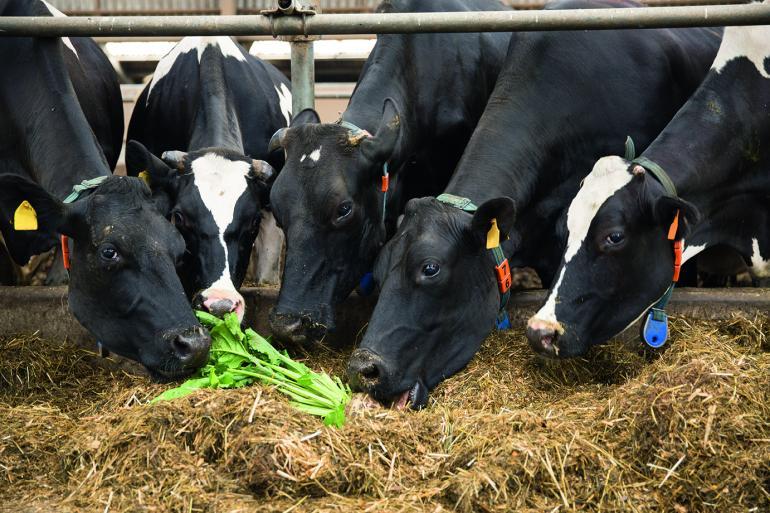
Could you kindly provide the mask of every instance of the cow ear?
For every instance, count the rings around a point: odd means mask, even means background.
[[[31,256],[42,253],[55,245],[60,234],[77,239],[85,220],[82,201],[72,204],[65,204],[49,194],[37,184],[23,177],[9,175],[0,177],[0,223],[6,244],[14,260],[21,265],[25,265]]]
[[[501,197],[489,200],[479,206],[473,217],[471,227],[474,237],[478,241],[482,241],[485,245],[492,228],[492,221],[495,220],[498,229],[501,243],[510,234],[513,228],[516,214],[514,201],[508,197]]]
[[[694,226],[700,222],[701,214],[695,205],[678,197],[666,196],[661,196],[654,201],[653,214],[656,222],[665,228],[667,232],[673,228],[675,229],[674,240],[680,240],[688,236]],[[679,212],[679,217],[675,226],[673,226],[677,212]]]
[[[317,124],[321,123],[320,117],[316,111],[312,108],[308,108],[303,110],[295,116],[293,118],[290,125],[292,127],[298,126],[306,124]]]
[[[126,162],[128,175],[141,177],[150,188],[152,192],[153,200],[160,211],[165,214],[169,213],[176,197],[179,181],[179,173],[153,154],[143,145],[137,141],[131,139],[126,146]]]
[[[360,145],[361,151],[364,156],[371,161],[378,164],[382,164],[391,158],[394,152],[402,130],[401,118],[397,104],[391,98],[387,98],[384,103],[383,114],[381,121],[376,133],[373,137],[364,139]]]

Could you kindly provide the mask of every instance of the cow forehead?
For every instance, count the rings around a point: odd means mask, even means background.
[[[211,212],[213,219],[219,229],[222,233],[233,222],[235,205],[248,188],[247,176],[251,168],[249,162],[238,160],[230,160],[213,152],[192,160],[191,166],[192,170],[193,184],[206,208]]]
[[[567,216],[568,241],[565,256],[565,262],[571,260],[580,248],[587,235],[593,220],[603,204],[619,190],[631,181],[633,176],[628,170],[628,162],[621,158],[613,156],[600,159],[595,165],[570,205]]]

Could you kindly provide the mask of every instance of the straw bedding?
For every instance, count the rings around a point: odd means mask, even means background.
[[[317,419],[294,412],[280,395],[260,386],[237,391],[203,391],[175,402],[150,406],[145,403],[166,388],[143,377],[103,369],[90,353],[67,346],[56,347],[32,336],[0,340],[0,511],[139,511],[168,512],[291,511],[524,511],[691,512],[770,511],[770,319],[759,317],[717,322],[675,320],[668,350],[655,354],[617,342],[593,351],[585,360],[551,363],[534,357],[518,331],[492,335],[470,367],[433,391],[429,409],[418,413],[375,409],[355,410],[343,429],[324,428]],[[307,358],[311,367],[339,373],[344,370],[345,354],[325,351]]]

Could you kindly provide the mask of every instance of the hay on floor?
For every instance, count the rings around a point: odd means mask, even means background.
[[[318,420],[292,410],[281,395],[260,387],[234,391],[203,391],[169,404],[145,404],[165,388],[136,376],[109,372],[91,364],[92,355],[69,347],[56,348],[33,337],[0,341],[0,503],[5,511],[137,511],[172,512],[281,511],[551,511],[684,512],[770,511],[770,320],[761,318],[709,323],[676,319],[669,348],[658,355],[617,343],[594,350],[586,360],[547,363],[532,355],[520,333],[493,334],[469,368],[440,386],[431,396],[430,408],[418,414],[377,409],[354,414],[343,430],[324,428]],[[344,368],[345,354],[326,352],[308,360],[310,366],[339,373]]]

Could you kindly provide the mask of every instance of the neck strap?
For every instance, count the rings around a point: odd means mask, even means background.
[[[498,330],[502,330],[509,329],[511,326],[506,307],[511,295],[512,277],[509,263],[503,252],[500,242],[500,234],[496,219],[493,219],[487,237],[486,249],[491,250],[495,263],[495,274],[498,285],[498,289],[501,295],[499,310],[496,321],[496,326]],[[468,198],[445,193],[440,195],[436,198],[438,201],[468,213],[475,213],[478,207]]]
[[[666,342],[669,335],[668,324],[668,319],[665,309],[671,297],[679,277],[682,263],[683,247],[683,240],[675,238],[680,220],[680,213],[678,209],[668,231],[668,239],[672,241],[674,256],[674,266],[672,282],[664,294],[649,310],[642,328],[642,338],[650,346],[654,348],[662,347]],[[655,179],[659,181],[669,195],[673,197],[678,197],[676,188],[670,177],[660,165],[646,157],[641,156],[632,160],[632,164],[640,166],[649,172]]]

